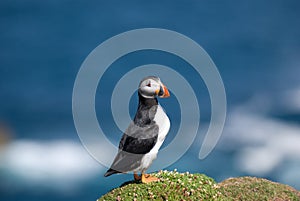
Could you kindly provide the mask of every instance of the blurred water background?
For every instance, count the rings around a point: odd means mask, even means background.
[[[122,175],[106,178],[102,176],[106,169],[90,157],[79,141],[72,119],[72,90],[76,75],[82,63],[88,54],[103,41],[115,35],[132,29],[154,27],[173,30],[192,38],[206,50],[217,66],[223,79],[227,94],[228,108],[227,121],[221,139],[212,153],[203,160],[198,160],[198,154],[203,138],[201,132],[187,153],[178,162],[165,169],[205,173],[219,181],[229,177],[248,175],[263,177],[290,185],[299,190],[300,184],[300,2],[296,0],[263,1],[259,0],[247,1],[143,1],[73,1],[67,0],[29,1],[1,0],[0,5],[0,188],[0,200],[11,201],[16,200],[94,200],[111,189],[132,178],[132,175]],[[129,70],[136,66],[151,63],[158,63],[172,67],[181,73],[195,86],[200,86],[195,90],[200,96],[201,119],[200,130],[205,130],[210,117],[210,105],[208,93],[200,77],[183,61],[171,55],[156,51],[141,51],[127,56],[115,62],[105,74],[99,85],[104,86],[97,91],[96,108],[100,124],[113,143],[117,144],[122,134],[113,122],[109,103],[114,84]],[[170,116],[173,127],[166,141],[166,145],[172,140],[180,122],[178,104],[174,97],[169,100],[163,100],[162,104]],[[130,114],[134,114],[137,98],[133,96],[129,106]]]

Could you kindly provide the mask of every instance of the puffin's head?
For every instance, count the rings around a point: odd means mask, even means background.
[[[141,80],[138,91],[140,95],[144,97],[145,98],[153,98],[157,97],[166,98],[170,96],[170,94],[166,86],[161,82],[159,77],[153,76],[148,76]]]

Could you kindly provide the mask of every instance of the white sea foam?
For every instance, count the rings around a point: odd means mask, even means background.
[[[60,140],[48,142],[44,142],[31,140],[16,140],[2,148],[0,152],[0,174],[4,177],[10,177],[1,181],[0,182],[12,182],[12,178],[15,178],[15,180],[24,184],[24,182],[29,185],[48,186],[60,188],[74,186],[77,182],[82,181],[93,176],[101,171],[101,166],[91,158],[81,144],[68,140]],[[18,182],[14,182],[14,185]]]
[[[228,115],[228,123],[224,133],[224,140],[223,145],[228,148],[232,148],[238,145],[239,153],[236,159],[238,167],[241,171],[260,176],[266,175],[281,165],[288,160],[293,160],[300,161],[300,126],[298,125],[275,119],[256,112],[254,113],[248,108],[239,107]],[[232,147],[229,147],[231,143]]]

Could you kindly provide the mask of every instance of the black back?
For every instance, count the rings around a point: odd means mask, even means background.
[[[159,130],[158,126],[154,120],[155,115],[157,110],[158,102],[157,98],[144,98],[139,92],[139,103],[137,111],[133,121],[123,135],[120,141],[119,146],[119,151],[113,163],[110,168],[105,175],[106,176],[116,173],[125,172],[130,171],[138,167],[142,158],[144,154],[148,153],[156,144]]]

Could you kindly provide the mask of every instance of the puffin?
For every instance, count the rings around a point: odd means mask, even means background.
[[[158,102],[158,98],[166,98],[170,96],[168,89],[161,81],[159,77],[153,76],[149,76],[141,79],[138,89],[138,100],[139,98],[138,107],[134,119],[129,125],[122,137],[119,143],[119,147],[118,152],[110,167],[104,175],[106,177],[115,174],[133,172],[134,180],[140,181],[143,183],[148,183],[156,181],[159,181],[159,179],[146,173],[146,171],[157,157],[158,152],[164,141],[170,129],[170,121],[164,110]]]

